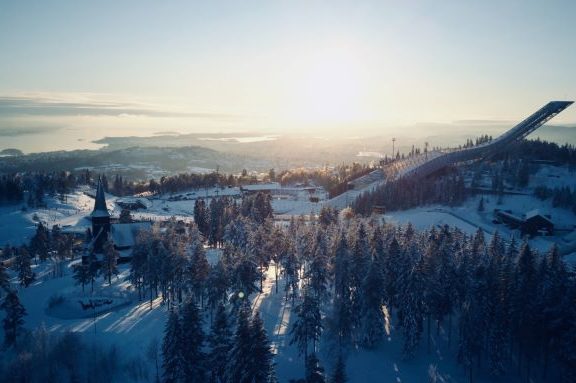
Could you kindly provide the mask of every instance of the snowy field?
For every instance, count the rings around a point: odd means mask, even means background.
[[[46,208],[30,209],[23,210],[24,203],[0,207],[0,247],[6,244],[15,245],[27,244],[36,231],[36,225],[41,222],[50,229],[54,225],[58,225],[64,228],[70,229],[74,227],[83,233],[90,223],[85,217],[92,211],[94,203],[93,199],[83,193],[84,189],[81,189],[67,196],[67,200],[63,203],[56,198],[48,197],[45,198]],[[110,203],[108,207],[112,207]]]
[[[526,212],[537,208],[544,214],[549,214],[556,227],[570,229],[570,231],[561,231],[553,236],[543,236],[535,237],[529,240],[530,245],[541,252],[546,252],[555,242],[559,247],[562,255],[576,251],[576,236],[574,231],[576,223],[576,215],[565,209],[552,207],[551,201],[542,201],[532,196],[517,195],[504,197],[502,204],[497,204],[497,197],[491,195],[477,196],[468,199],[462,206],[452,207],[441,205],[433,205],[379,215],[388,223],[402,225],[410,223],[417,229],[421,230],[440,225],[448,225],[455,226],[469,234],[475,233],[479,228],[483,230],[488,240],[494,232],[498,231],[503,238],[508,239],[515,237],[517,241],[521,241],[519,230],[513,230],[503,224],[494,224],[494,209],[507,209],[517,212]],[[477,208],[481,198],[484,198],[484,212],[479,212]]]

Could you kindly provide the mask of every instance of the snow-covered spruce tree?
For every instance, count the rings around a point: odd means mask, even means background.
[[[162,345],[162,357],[163,383],[177,383],[184,382],[185,375],[184,368],[184,361],[182,355],[182,351],[183,347],[182,342],[182,330],[179,316],[173,309],[169,314],[164,333],[164,337]]]
[[[243,292],[246,297],[255,292],[259,291],[257,283],[261,278],[261,272],[258,267],[258,262],[252,255],[245,252],[235,252],[233,257],[234,261],[233,269],[231,273],[231,278],[234,289],[239,292]]]
[[[0,262],[0,290],[3,290],[7,294],[10,290],[10,282],[8,273],[4,264]]]
[[[214,320],[211,329],[211,333],[208,338],[208,342],[210,351],[207,358],[207,365],[210,372],[210,383],[222,383],[226,382],[226,373],[229,362],[228,356],[229,357],[232,346],[232,334],[225,306],[221,302],[217,307]]]
[[[313,351],[314,353],[316,350],[316,344],[320,338],[323,329],[319,301],[311,291],[307,287],[304,291],[302,303],[295,308],[297,318],[290,331],[291,335],[291,339],[290,344],[296,344],[300,355],[304,354],[304,359],[307,360],[308,354],[308,347],[311,342]]]
[[[270,229],[269,224],[264,225],[260,225],[250,231],[248,237],[247,252],[253,261],[257,263],[260,277],[259,279],[260,291],[263,289],[263,282],[265,278],[265,271],[268,269],[270,261],[270,252],[268,248],[268,233]]]
[[[441,320],[443,316],[445,308],[443,299],[447,297],[443,294],[442,277],[444,277],[440,274],[442,257],[440,254],[444,238],[444,233],[431,229],[422,258],[419,262],[419,270],[423,285],[423,307],[426,318],[427,352],[431,353],[431,323],[433,318]]]
[[[104,243],[103,248],[103,252],[102,273],[104,278],[107,279],[109,285],[111,285],[111,279],[113,275],[118,275],[118,270],[117,263],[119,255],[118,251],[115,249],[114,244],[110,238]]]
[[[284,259],[288,256],[288,254],[291,250],[291,245],[283,229],[276,226],[272,228],[272,231],[269,237],[270,239],[268,242],[268,250],[270,253],[270,259],[274,262],[275,280],[275,292],[278,293],[279,283],[279,278]]]
[[[554,348],[555,354],[559,361],[562,369],[563,383],[573,382],[576,381],[576,291],[576,284],[573,280],[566,292],[555,322],[557,333],[560,336]]]
[[[80,263],[73,266],[73,276],[76,285],[80,285],[82,286],[82,290],[83,294],[85,290],[85,285],[89,284],[91,278],[90,274],[89,265]]]
[[[508,329],[507,325],[509,314],[509,298],[507,289],[508,281],[503,281],[502,278],[507,278],[507,271],[502,270],[508,266],[505,260],[505,245],[496,231],[488,247],[488,252],[489,262],[486,277],[486,311],[484,314],[484,325],[486,329],[486,351],[488,355],[489,369],[492,376],[501,376],[505,371],[504,367],[506,363],[507,352],[505,352]]]
[[[196,304],[193,300],[188,300],[184,305],[181,311],[181,336],[180,340],[185,381],[191,383],[200,383],[205,382],[206,372],[206,356],[203,351],[204,339],[204,335],[202,325],[202,321],[199,310]]]
[[[470,383],[473,383],[473,362],[475,357],[479,351],[479,335],[474,327],[475,320],[473,311],[471,307],[471,301],[467,299],[464,303],[461,310],[461,314],[459,323],[460,329],[460,333],[457,357],[459,363],[463,365],[469,376]]]
[[[363,282],[361,297],[361,327],[360,331],[361,335],[360,341],[366,348],[373,348],[382,340],[385,334],[385,321],[382,309],[383,304],[382,299],[383,282],[382,271],[378,264],[374,260]]]
[[[352,316],[353,339],[360,341],[362,337],[361,330],[362,325],[360,316],[362,309],[362,286],[369,269],[371,256],[368,243],[368,236],[364,224],[360,222],[355,231],[352,226],[349,238],[351,257],[351,286]]]
[[[421,272],[416,268],[403,277],[404,286],[400,291],[400,306],[398,310],[398,315],[404,339],[403,352],[403,357],[409,359],[413,357],[421,338],[423,317],[422,292]]]
[[[324,231],[317,230],[314,239],[311,257],[308,263],[308,267],[305,274],[305,277],[308,281],[308,287],[319,303],[324,301],[328,293],[327,289],[328,279],[328,249]]]
[[[337,238],[334,250],[333,263],[332,267],[334,275],[334,298],[332,306],[332,312],[330,316],[330,327],[332,334],[337,335],[339,347],[341,348],[348,344],[351,340],[352,328],[352,311],[351,292],[350,285],[351,281],[350,272],[350,255],[346,240],[344,233],[340,233]]]
[[[268,383],[275,377],[273,361],[273,355],[266,332],[264,328],[264,324],[258,312],[256,312],[253,317],[250,326],[250,330],[252,335],[251,364],[248,366],[249,370],[250,382],[259,383]]]
[[[238,216],[231,220],[229,224],[224,228],[224,234],[223,239],[225,243],[234,248],[239,249],[246,249],[248,241],[248,230],[249,224],[247,220],[242,216]]]
[[[194,207],[194,221],[197,225],[199,230],[203,235],[207,237],[209,232],[209,218],[208,213],[204,199],[196,199]]]
[[[566,265],[559,253],[558,247],[554,244],[550,249],[542,260],[540,268],[537,311],[537,327],[539,331],[539,342],[542,348],[543,368],[543,375],[545,378],[548,373],[550,357],[552,350],[556,348],[556,344],[561,344],[565,329],[562,323],[564,318],[569,317],[566,307],[565,295],[570,289],[569,273],[566,269]]]
[[[96,259],[95,255],[91,254],[88,258],[88,265],[89,279],[91,286],[91,292],[95,291],[94,290],[94,284],[100,273],[101,269],[99,263]]]
[[[348,381],[346,373],[346,368],[344,359],[342,355],[343,354],[339,354],[333,371],[329,380],[329,383],[345,383]]]
[[[138,290],[139,300],[143,299],[145,292],[145,288],[144,284],[145,278],[149,264],[148,259],[151,253],[150,243],[151,231],[145,230],[140,232],[136,239],[132,252],[132,255],[130,267],[130,274],[129,279],[133,286]]]
[[[196,300],[203,306],[206,286],[206,282],[209,276],[210,270],[210,266],[207,260],[206,255],[198,235],[193,235],[189,248],[189,259],[187,263],[186,282],[185,282],[188,288]]]
[[[238,312],[237,324],[232,347],[229,358],[229,364],[227,368],[227,382],[248,383],[252,383],[250,372],[250,364],[252,361],[252,350],[253,342],[250,321],[250,305],[244,304]]]
[[[536,264],[535,254],[530,248],[528,243],[523,243],[520,250],[516,267],[515,290],[511,304],[512,331],[518,341],[518,358],[520,365],[526,367],[526,373],[529,377],[532,360],[535,356],[536,340],[536,336],[538,332],[537,325],[536,300],[539,281],[538,280],[539,276]]]
[[[209,208],[210,213],[209,214],[209,225],[208,242],[211,247],[216,247],[222,242],[225,201],[223,198],[213,198],[210,203]]]
[[[402,255],[402,251],[399,243],[395,235],[394,235],[388,245],[388,255],[384,267],[384,292],[386,296],[390,312],[392,314],[391,309],[399,307],[399,287],[399,275],[401,271],[400,268],[403,265],[400,261]]]
[[[215,311],[219,305],[225,304],[227,297],[230,284],[227,268],[226,268],[222,259],[220,259],[215,265],[211,267],[206,284],[208,305],[211,312]]]
[[[18,275],[18,280],[22,286],[27,287],[35,280],[36,276],[31,267],[31,258],[28,251],[25,247],[21,247],[16,258],[14,267]]]
[[[3,319],[4,339],[5,346],[11,346],[16,344],[18,336],[23,332],[24,316],[27,315],[25,308],[21,304],[16,291],[10,291],[6,296],[0,306],[0,309],[5,310],[5,318]]]
[[[288,248],[286,254],[282,259],[282,266],[284,271],[285,281],[285,288],[286,300],[290,298],[294,301],[298,293],[299,278],[299,274],[300,264],[297,255],[292,236],[287,236]]]
[[[326,383],[324,368],[320,364],[320,362],[315,353],[311,353],[306,360],[306,383]]]
[[[35,235],[32,238],[30,242],[30,250],[34,257],[38,256],[41,261],[45,261],[48,257],[48,253],[50,245],[50,241],[48,229],[40,222],[37,227]]]

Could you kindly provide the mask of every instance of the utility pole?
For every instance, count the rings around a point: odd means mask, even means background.
[[[427,161],[427,156],[429,143],[427,142],[425,142],[425,157]]]
[[[392,138],[392,143],[393,147],[392,158],[393,162],[395,159],[395,144],[396,138]]]

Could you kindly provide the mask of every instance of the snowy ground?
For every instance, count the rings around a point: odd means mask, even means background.
[[[90,213],[93,207],[94,200],[83,193],[83,188],[67,196],[65,203],[60,202],[57,198],[47,197],[45,199],[47,205],[46,208],[31,209],[21,209],[26,204],[19,204],[0,207],[0,246],[7,244],[14,245],[27,244],[35,232],[37,223],[41,222],[49,228],[56,224],[63,228],[70,229],[74,227],[79,231],[83,232],[91,224],[85,217]]]
[[[558,245],[562,254],[567,254],[576,251],[576,235],[574,231],[576,223],[576,215],[565,209],[552,207],[551,201],[542,201],[530,195],[505,196],[501,205],[497,204],[497,197],[491,195],[477,196],[468,199],[462,206],[452,207],[440,205],[433,205],[395,212],[391,212],[382,216],[386,222],[396,224],[405,225],[411,222],[416,229],[426,229],[433,226],[446,224],[456,226],[471,235],[480,228],[484,231],[488,238],[497,230],[504,238],[508,239],[514,236],[516,240],[521,241],[519,231],[510,229],[506,225],[494,223],[493,209],[507,209],[517,212],[526,212],[537,208],[544,214],[550,214],[555,227],[563,228],[567,231],[558,231],[556,235],[536,237],[528,240],[532,247],[542,252],[547,251],[554,243]],[[477,209],[481,197],[484,198],[484,211],[480,213]]]

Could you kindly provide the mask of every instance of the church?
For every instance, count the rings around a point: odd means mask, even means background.
[[[102,255],[104,243],[110,238],[119,254],[118,262],[129,262],[132,256],[132,249],[136,241],[139,231],[151,229],[151,222],[118,223],[118,219],[112,217],[108,210],[105,195],[104,187],[101,179],[99,179],[95,198],[94,209],[90,215],[90,219],[92,224],[92,239],[88,245],[87,252],[89,254]]]

